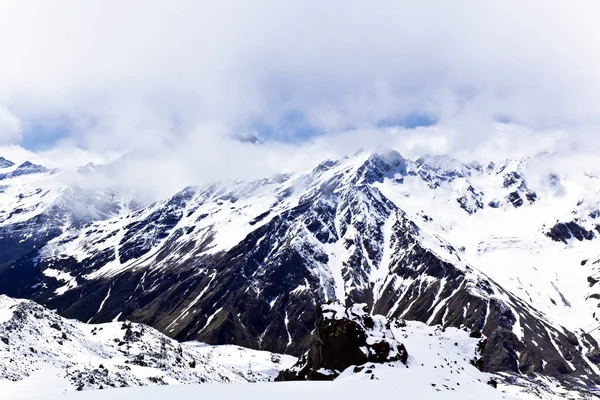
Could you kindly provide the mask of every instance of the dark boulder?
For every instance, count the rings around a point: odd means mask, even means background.
[[[516,190],[515,192],[511,192],[507,197],[508,200],[516,209],[524,204],[523,200],[520,195]]]
[[[356,304],[348,309],[336,301],[322,306],[317,319],[316,327],[309,350],[304,354],[292,368],[282,371],[276,379],[278,381],[301,380],[332,380],[348,367],[362,365],[369,362],[380,363],[398,361],[406,363],[408,355],[405,347],[394,338],[392,328],[400,326],[400,322],[394,319],[390,320],[380,315],[371,315],[367,313],[365,304]]]
[[[560,242],[567,243],[569,239],[574,238],[580,241],[587,240],[592,240],[595,236],[593,231],[588,230],[583,227],[574,221],[570,221],[565,223],[561,222],[556,223],[550,230],[546,235],[554,241]]]

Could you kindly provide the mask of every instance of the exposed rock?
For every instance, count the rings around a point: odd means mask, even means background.
[[[396,340],[390,327],[401,324],[397,319],[389,320],[380,315],[368,315],[366,304],[356,304],[349,308],[344,307],[338,302],[332,302],[322,306],[316,325],[314,336],[310,348],[291,369],[282,371],[276,379],[280,381],[299,380],[332,380],[348,367],[362,365],[366,363],[380,363],[398,361],[406,363],[408,355],[405,346]]]
[[[507,199],[516,209],[524,204],[523,200],[520,195],[516,190],[515,192],[511,192],[507,197]]]
[[[569,239],[574,238],[580,241],[587,240],[592,240],[595,236],[594,232],[586,229],[574,221],[570,221],[565,223],[561,222],[556,223],[550,230],[546,235],[553,240],[559,242],[567,243]]]

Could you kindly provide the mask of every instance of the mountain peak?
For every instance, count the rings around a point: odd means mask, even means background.
[[[14,166],[14,163],[11,161],[5,158],[0,156],[0,169],[7,168]]]
[[[378,144],[372,148],[367,152],[371,154],[371,156],[384,156],[401,157],[400,153],[397,151],[391,148],[381,144]]]
[[[374,163],[379,166],[383,164],[394,167],[406,164],[406,159],[397,151],[388,147],[382,145],[378,145],[365,152],[368,154],[368,160]]]
[[[15,178],[22,175],[26,175],[40,173],[44,173],[50,171],[49,169],[41,165],[34,164],[30,161],[26,161],[21,164],[15,169],[7,173],[0,174],[0,180]]]
[[[35,164],[29,161],[26,161],[19,165],[15,171],[21,171],[28,174],[31,173],[43,172],[47,172],[48,170],[47,168],[41,165],[37,164]]]
[[[380,181],[385,177],[393,178],[396,174],[406,175],[406,160],[396,150],[383,146],[379,145],[369,150],[361,152],[354,156],[362,163],[356,172],[360,178],[356,181],[362,181],[365,183],[372,183],[376,181]]]
[[[242,134],[235,136],[234,139],[235,140],[242,143],[248,143],[254,145],[262,145],[263,143],[259,138],[258,136],[252,133],[242,133]]]
[[[416,160],[417,165],[422,166],[426,164],[430,167],[437,169],[459,169],[465,166],[463,163],[445,154],[442,155],[426,154]]]

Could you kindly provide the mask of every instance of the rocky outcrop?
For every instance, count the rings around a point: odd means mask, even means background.
[[[590,240],[594,239],[595,235],[593,231],[586,229],[575,221],[565,222],[560,222],[556,223],[547,233],[548,237],[557,242],[562,242],[566,244],[570,238],[574,238],[580,241],[586,240]]]
[[[391,329],[395,325],[400,326],[401,322],[395,319],[388,320],[385,316],[368,314],[366,304],[356,304],[348,308],[335,301],[321,306],[313,339],[310,348],[291,369],[282,371],[276,379],[280,381],[301,380],[332,380],[348,367],[362,365],[366,363],[380,363],[398,361],[406,363],[408,356],[405,346],[396,340]]]

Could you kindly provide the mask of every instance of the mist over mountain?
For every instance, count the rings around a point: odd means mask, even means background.
[[[347,306],[363,302],[372,313],[474,332],[487,337],[479,367],[485,372],[548,376],[573,389],[598,383],[598,336],[597,293],[596,243],[600,236],[600,199],[592,159],[581,158],[564,164],[559,154],[540,153],[492,162],[462,162],[444,155],[426,155],[412,161],[391,148],[380,146],[336,160],[324,160],[311,169],[279,174],[257,180],[216,181],[211,184],[187,187],[164,200],[146,204],[124,188],[83,187],[60,179],[62,173],[89,178],[115,167],[89,164],[74,171],[53,171],[35,167],[31,173],[6,177],[2,193],[2,267],[0,271],[0,291],[8,296],[32,299],[67,317],[90,323],[130,320],[147,324],[180,341],[196,340],[217,345],[228,344],[298,356],[308,348],[320,305],[335,300]]]

